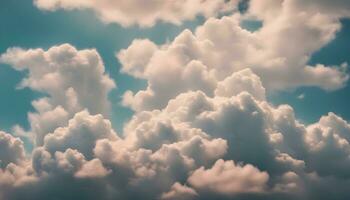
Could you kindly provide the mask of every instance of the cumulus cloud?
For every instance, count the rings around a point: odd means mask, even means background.
[[[61,127],[44,136],[44,145],[35,149],[28,163],[13,162],[1,171],[0,175],[4,188],[1,193],[5,198],[20,199],[29,194],[35,199],[52,197],[93,199],[98,195],[103,199],[121,198],[126,199],[173,199],[242,198],[301,199],[314,195],[314,191],[325,191],[334,190],[327,183],[343,183],[348,179],[349,157],[349,123],[332,113],[321,118],[319,122],[309,125],[302,124],[295,119],[293,109],[286,105],[275,107],[244,90],[232,96],[218,96],[210,97],[200,91],[183,93],[172,99],[164,109],[138,112],[126,125],[122,136],[118,137],[112,128],[110,122],[101,115],[92,115],[85,110],[76,114],[65,127]],[[340,187],[335,199],[347,198],[347,192]],[[85,187],[94,187],[96,194],[78,189]],[[60,194],[65,190],[69,190],[72,195]],[[334,162],[324,162],[328,155]],[[254,93],[260,91],[261,87],[256,87]],[[257,76],[249,72],[251,77]],[[59,188],[54,191],[49,188]]]
[[[57,0],[34,0],[34,4],[41,10],[54,11],[60,9],[70,10],[87,9],[94,11],[99,18],[104,22],[109,23],[117,23],[123,26],[128,26],[136,24],[142,26],[152,26],[158,21],[168,22],[175,24],[180,24],[182,21],[195,19],[195,17],[200,16],[208,17],[215,16],[223,12],[232,11],[236,6],[238,2],[237,0],[189,0],[173,1],[151,0],[146,2],[142,0],[133,0],[129,1],[123,0],[112,1],[108,0],[81,0],[77,1]]]
[[[174,184],[169,192],[162,194],[161,199],[164,200],[187,200],[194,199],[198,196],[197,192],[193,189],[189,187],[182,185],[178,183],[174,183]]]
[[[158,50],[158,46],[156,45],[151,41],[147,39],[142,39],[144,40],[135,39],[137,40],[133,40],[132,44],[126,49],[121,50],[118,55],[118,58],[123,64],[122,72],[133,76],[141,78],[144,77],[144,73],[145,67],[154,53],[154,52]]]
[[[0,168],[6,168],[8,164],[12,163],[14,164],[18,164],[24,161],[25,159],[25,152],[24,148],[23,143],[19,138],[16,138],[9,134],[4,132],[0,131]]]
[[[193,32],[185,30],[169,43],[161,45],[156,45],[150,41],[137,39],[126,49],[120,51],[117,55],[123,66],[121,71],[135,77],[145,79],[148,83],[147,88],[136,93],[126,92],[124,99],[124,104],[130,106],[136,111],[158,109],[164,108],[168,101],[183,92],[201,90],[211,97],[216,91],[220,96],[225,94],[225,88],[230,89],[234,92],[234,88],[224,86],[237,79],[238,73],[233,78],[233,73],[249,68],[260,77],[260,80],[253,80],[249,83],[245,80],[241,80],[235,85],[246,84],[242,87],[250,92],[252,87],[259,87],[261,81],[268,91],[274,91],[306,86],[319,87],[325,90],[335,90],[343,87],[349,78],[346,72],[347,67],[346,63],[335,66],[326,66],[322,64],[308,65],[311,55],[334,39],[337,32],[341,27],[340,19],[348,16],[344,14],[335,14],[331,11],[321,12],[322,6],[312,1],[305,3],[301,1],[287,1],[250,1],[248,10],[246,14],[233,14],[219,18],[210,18]],[[247,19],[257,19],[262,21],[262,27],[253,33],[241,27],[241,22]],[[258,92],[261,99],[263,92]],[[310,4],[311,8],[303,4]],[[220,86],[217,92],[216,90],[218,84]],[[244,76],[249,76],[246,71]]]
[[[346,65],[331,67],[322,65],[308,66],[309,56],[334,38],[340,27],[339,18],[346,17],[347,6],[342,6],[340,13],[332,11],[345,3],[339,0],[327,11],[327,2],[281,0],[277,1],[250,1],[250,6],[245,16],[237,15],[209,19],[193,33],[186,30],[168,44],[157,45],[148,40],[136,40],[126,49],[120,51],[117,55],[123,65],[122,72],[147,81],[149,87],[134,94],[130,92],[125,94],[123,103],[136,111],[119,135],[113,130],[108,111],[110,106],[107,94],[116,86],[106,73],[102,61],[96,50],[79,50],[68,44],[53,47],[47,50],[11,48],[0,57],[0,62],[10,64],[15,70],[24,70],[28,73],[19,86],[42,92],[45,96],[32,102],[35,112],[29,113],[30,131],[35,139],[34,150],[26,155],[22,140],[0,131],[0,199],[99,199],[103,200],[118,199],[276,199],[327,199],[344,200],[350,198],[348,187],[350,180],[350,123],[331,112],[313,124],[304,124],[298,121],[291,106],[287,105],[274,106],[267,102],[266,94],[271,91],[302,86],[317,86],[327,90],[341,88],[348,78],[345,72]],[[65,8],[69,9],[88,8],[93,1],[76,2],[38,0],[36,4],[47,9]],[[255,17],[263,21],[263,27],[253,33],[242,29],[239,24],[245,17]],[[210,1],[199,1],[205,4]]]
[[[68,111],[75,111],[82,107],[87,108],[93,113],[98,113],[107,114],[109,109],[110,104],[107,99],[107,95],[110,90],[115,87],[114,83],[105,73],[103,62],[97,51],[93,49],[79,51],[74,47],[68,44],[64,44],[52,47],[46,51],[42,49],[30,49],[26,50],[18,48],[10,48],[1,57],[1,62],[11,65],[14,69],[22,71],[27,69],[28,75],[21,83],[18,87],[27,87],[40,92],[46,93],[51,97],[48,99],[44,98],[39,101],[34,102],[34,106],[40,111],[45,111],[59,104]]]
[[[71,175],[75,177],[84,179],[85,178],[97,178],[107,176],[108,172],[103,166],[100,160],[96,159],[96,158],[86,162],[85,156],[81,153],[79,151],[68,148],[63,152],[58,151],[52,154],[48,152],[41,148],[39,148],[34,151],[33,156],[33,168],[38,175],[50,176],[61,175]]]
[[[251,165],[241,166],[236,166],[234,162],[230,161],[218,160],[211,169],[207,169],[207,170],[202,167],[193,172],[193,174],[189,177],[188,182],[194,187],[198,190],[203,190],[206,192],[213,192],[226,195],[233,196],[240,193],[259,193],[264,191],[268,180],[270,176],[265,172],[261,172],[257,169]]]
[[[31,126],[31,131],[35,140],[38,145],[42,145],[44,136],[48,133],[53,131],[58,127],[66,125],[68,121],[75,113],[85,109],[94,114],[102,114],[108,117],[110,109],[110,103],[108,99],[108,94],[115,86],[114,81],[105,74],[105,69],[101,58],[96,50],[90,49],[80,51],[68,44],[52,47],[46,51],[42,49],[30,49],[26,50],[19,48],[10,48],[0,58],[1,62],[11,65],[14,69],[27,72],[27,77],[20,82],[19,88],[27,87],[35,91],[43,93],[46,97],[41,98],[32,102],[32,104],[36,111],[28,114],[29,121]]]
[[[107,138],[112,141],[118,139],[117,135],[112,129],[110,121],[106,120],[100,115],[91,116],[87,111],[83,111],[76,114],[69,122],[67,127],[60,127],[56,129],[53,133],[49,133],[44,137],[44,145],[42,146],[50,152],[53,153],[57,151],[62,151],[66,149],[71,148],[78,150],[84,155],[88,157],[92,157],[92,151],[95,145],[95,142],[99,139]]]
[[[222,96],[229,97],[234,96],[244,91],[248,92],[249,93],[259,100],[265,100],[266,95],[265,93],[265,89],[262,85],[260,78],[256,75],[248,68],[232,74],[232,75],[226,78],[222,81],[218,83],[217,88],[214,93],[218,96]]]
[[[309,134],[308,134],[306,139],[308,143],[311,152],[310,163],[310,167],[317,170],[319,174],[326,175],[330,175],[342,177],[349,177],[350,175],[349,171],[347,169],[350,164],[350,157],[349,130],[349,125],[342,119],[332,113],[328,115],[321,118],[319,122],[308,127]],[[331,159],[336,162],[322,162],[321,159]]]

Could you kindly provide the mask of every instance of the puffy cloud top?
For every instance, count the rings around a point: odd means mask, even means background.
[[[9,134],[4,132],[0,131],[0,168],[6,168],[8,164],[12,163],[14,164],[18,164],[24,161],[25,159],[25,152],[24,148],[23,143],[19,138],[16,138]]]
[[[233,196],[233,195],[241,193],[258,193],[263,192],[269,178],[269,175],[265,172],[261,172],[257,169],[251,165],[241,166],[236,166],[233,161],[228,161],[218,160],[211,169],[205,170],[203,167],[196,170],[188,179],[189,183],[199,190],[204,190],[207,192],[213,192],[221,194]]]

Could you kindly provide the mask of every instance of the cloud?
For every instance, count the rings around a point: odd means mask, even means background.
[[[24,70],[28,73],[19,86],[42,92],[45,96],[32,102],[35,111],[29,114],[30,132],[36,140],[33,151],[26,156],[22,140],[0,131],[0,168],[0,199],[102,199],[244,199],[329,199],[342,200],[350,198],[348,187],[350,180],[350,124],[332,112],[312,124],[304,124],[298,121],[292,107],[288,105],[273,106],[267,100],[266,95],[271,91],[306,86],[315,86],[328,90],[338,89],[344,85],[348,78],[345,71],[346,65],[334,66],[308,65],[309,57],[334,38],[340,27],[339,19],[346,16],[346,5],[337,13],[332,10],[345,3],[339,0],[328,11],[323,0],[319,5],[312,1],[251,1],[247,13],[243,15],[235,14],[218,19],[210,18],[194,32],[186,30],[169,43],[159,46],[148,40],[136,40],[127,48],[116,54],[123,66],[122,72],[148,81],[147,88],[134,94],[130,92],[125,94],[123,103],[134,109],[135,113],[119,135],[113,130],[109,115],[110,103],[107,95],[116,85],[106,73],[102,60],[96,50],[79,50],[68,44],[53,47],[47,50],[11,48],[0,57],[0,62],[10,64],[15,70]],[[70,9],[89,7],[89,2],[54,1],[50,2],[36,1],[37,5],[47,9],[65,8]],[[263,20],[263,26],[255,32],[250,32],[240,27],[240,21],[252,17]]]
[[[104,23],[117,23],[123,26],[130,26],[136,24],[145,27],[153,26],[156,22],[161,21],[176,24],[181,24],[182,21],[195,19],[195,17],[200,16],[208,17],[215,16],[222,12],[231,11],[236,7],[238,1],[234,0],[230,1],[220,0],[192,0],[170,1],[152,0],[145,2],[141,0],[135,0],[127,1],[123,0],[113,1],[103,0],[73,1],[75,2],[64,0],[34,0],[34,5],[42,10],[53,11],[60,9],[71,10],[76,10],[87,9],[92,10]]]
[[[112,126],[110,121],[106,120],[100,115],[91,116],[87,111],[83,111],[76,114],[69,122],[67,127],[60,127],[56,129],[53,133],[49,133],[45,136],[44,141],[43,147],[52,153],[59,151],[64,151],[65,149],[72,148],[78,150],[86,156],[90,158],[92,157],[92,151],[94,147],[97,140],[100,139],[106,138],[113,141],[118,139],[117,134],[112,130]]]
[[[236,166],[233,161],[228,161],[218,160],[211,169],[200,168],[193,172],[193,174],[189,177],[188,182],[194,187],[198,190],[203,190],[206,192],[212,192],[232,196],[236,194],[243,193],[257,193],[264,192],[269,176],[266,172],[261,172],[257,169],[250,165],[240,166]]]
[[[26,50],[18,48],[9,48],[0,58],[0,62],[11,65],[16,70],[27,72],[27,77],[23,79],[18,87],[20,88],[27,87],[35,91],[41,92],[46,96],[32,102],[32,104],[36,111],[28,114],[29,121],[31,126],[31,131],[37,145],[42,145],[44,136],[50,132],[52,132],[58,127],[65,126],[70,118],[77,112],[85,109],[94,114],[102,114],[108,117],[110,109],[110,103],[108,99],[108,94],[115,86],[114,81],[105,74],[105,69],[102,60],[97,51],[93,49],[79,50],[68,44],[52,47],[46,51],[42,49],[30,49]]]
[[[25,156],[25,152],[24,148],[23,143],[19,138],[16,138],[9,134],[4,132],[0,131],[0,168],[4,168],[9,164],[11,163],[18,164],[22,162],[26,159]]]
[[[151,41],[147,39],[140,40],[136,39],[137,40],[133,40],[132,44],[126,49],[124,49],[119,52],[117,56],[120,62],[124,63],[123,64],[122,72],[133,76],[141,78],[145,76],[144,75],[145,67],[154,53],[158,50],[158,46],[156,45]]]
[[[194,199],[198,196],[197,192],[193,189],[189,187],[182,185],[178,183],[174,183],[174,185],[172,186],[170,191],[166,193],[163,193],[161,197],[162,200],[187,200]]]
[[[301,93],[303,94],[298,95],[297,98],[297,99],[302,100],[305,98],[305,94]]]
[[[260,78],[257,76],[248,68],[232,74],[232,75],[226,78],[222,81],[218,83],[217,88],[214,93],[218,96],[222,96],[229,97],[234,96],[244,91],[248,92],[249,93],[259,100],[265,100],[266,96],[266,92],[264,87],[262,85]]]
[[[330,114],[321,118],[319,122],[308,127],[309,134],[308,134],[306,139],[310,149],[310,167],[317,170],[319,174],[324,175],[331,175],[341,177],[349,177],[350,175],[347,169],[350,164],[350,157],[349,130],[349,124],[339,117],[332,113],[328,113]],[[322,159],[331,159],[336,162],[322,162]]]
[[[226,78],[227,85],[233,73],[249,68],[258,76],[268,92],[301,87],[318,87],[329,91],[343,88],[348,79],[346,63],[335,66],[326,66],[322,64],[308,65],[311,55],[334,39],[336,34],[341,27],[340,18],[348,16],[344,15],[338,16],[328,12],[320,12],[316,9],[309,9],[301,5],[300,1],[251,1],[247,14],[242,15],[237,13],[219,18],[210,18],[193,32],[185,30],[172,41],[162,45],[156,45],[150,41],[137,39],[126,49],[120,51],[117,55],[123,66],[121,71],[137,78],[145,79],[148,83],[147,88],[136,93],[126,92],[124,99],[124,104],[129,106],[136,111],[158,109],[164,108],[168,101],[183,92],[201,90],[211,97],[218,84],[223,85]],[[263,25],[259,30],[252,32],[247,31],[240,26],[241,22],[248,19],[256,19],[261,20]],[[259,84],[258,80],[250,84]],[[243,89],[249,89],[250,85]],[[223,86],[218,90],[224,90]]]
[[[107,114],[110,104],[107,99],[107,95],[110,90],[115,87],[115,83],[105,74],[105,69],[103,63],[97,51],[93,49],[83,50],[79,51],[74,47],[68,44],[52,47],[46,51],[42,49],[33,49],[25,50],[18,48],[10,48],[1,57],[1,62],[11,65],[14,69],[22,71],[28,69],[28,74],[27,78],[23,79],[19,87],[28,87],[34,90],[48,94],[51,98],[35,102],[35,106],[40,110],[46,110],[56,105],[60,105],[70,111],[77,111],[80,107],[89,108],[89,112]]]
[[[336,0],[332,2],[325,0],[319,0],[321,1],[313,0],[306,0],[308,1],[298,0],[294,1],[288,0],[277,0],[279,1],[267,0],[260,1],[258,0],[250,0],[249,4],[250,8],[249,11],[252,13],[257,14],[257,16],[266,18],[272,18],[274,14],[279,14],[284,7],[284,6],[288,6],[288,8],[297,9],[303,10],[316,13],[316,12],[323,13],[335,18],[344,17],[349,17],[349,12],[350,8],[349,3],[345,0]]]
[[[82,167],[78,172],[76,172],[75,176],[79,178],[89,178],[104,177],[110,172],[104,168],[100,160],[96,159],[94,159],[88,162],[84,165]],[[90,173],[93,171],[95,173]]]
[[[71,175],[75,177],[84,179],[85,178],[97,178],[107,176],[108,172],[103,166],[100,160],[96,159],[96,158],[86,162],[85,156],[78,151],[68,148],[64,152],[56,151],[55,153],[51,154],[43,149],[39,148],[34,151],[33,156],[33,168],[38,175],[46,175],[50,176],[65,175]],[[92,170],[90,172],[87,170]]]
[[[304,199],[308,196],[313,196],[315,191],[323,191],[325,198],[329,197],[327,192],[334,189],[339,192],[334,199],[347,197],[346,189],[329,187],[328,183],[342,183],[348,176],[349,160],[349,137],[350,125],[344,120],[332,113],[321,118],[319,122],[309,125],[302,124],[295,119],[293,109],[286,105],[275,107],[243,90],[233,96],[219,96],[209,97],[202,91],[182,93],[170,101],[163,110],[143,111],[135,114],[125,127],[123,135],[118,137],[112,128],[110,122],[101,115],[92,115],[86,111],[78,112],[65,127],[60,127],[45,136],[43,146],[35,148],[29,162],[8,164],[0,174],[0,179],[5,186],[1,193],[5,198],[20,199],[30,194],[32,198],[39,199],[52,197],[69,199],[80,198],[89,199],[98,196],[102,199],[120,198],[127,199],[143,198],[148,199],[172,199],[243,198],[254,199],[265,198],[278,199],[283,198],[290,199],[297,198]],[[94,194],[78,188],[95,187]],[[334,162],[324,162],[328,155]],[[249,77],[256,77],[254,73],[248,71]],[[254,95],[261,87],[255,87]],[[71,191],[70,195],[62,191]]]
[[[28,179],[17,186],[9,183],[3,192],[5,197],[16,199],[23,199],[23,195],[31,194],[32,198],[59,197],[70,199],[74,197],[59,193],[69,187],[69,191],[79,192],[78,188],[88,185],[96,188],[102,199],[117,198],[138,198],[142,196],[147,199],[162,198],[184,198],[205,199],[207,193],[214,197],[250,195],[262,195],[273,199],[277,194],[287,198],[295,192],[302,197],[314,189],[304,186],[301,191],[299,185],[306,185],[310,182],[325,191],[331,189],[323,186],[331,175],[334,181],[347,177],[349,151],[347,145],[348,123],[333,114],[323,118],[317,123],[306,127],[295,120],[292,109],[287,106],[273,107],[264,101],[258,101],[251,95],[245,92],[232,97],[207,97],[203,92],[191,92],[182,94],[171,102],[165,109],[156,111],[145,111],[136,115],[129,123],[125,131],[132,130],[136,133],[125,132],[123,138],[116,138],[108,120],[103,120],[101,115],[89,115],[86,111],[76,114],[67,127],[59,128],[52,134],[45,135],[45,145],[34,150],[30,165],[14,165],[21,171],[34,171],[28,174],[19,174],[14,180]],[[15,177],[14,171],[9,169],[14,164],[10,164],[1,175],[3,180],[9,174]],[[73,193],[75,198],[83,198],[90,192],[84,191],[84,193]],[[332,163],[325,163],[325,154],[334,158]],[[326,131],[323,137],[317,136],[319,127]],[[171,138],[159,136],[172,129]],[[147,135],[153,135],[154,143],[147,142]],[[91,139],[92,143],[84,139],[70,140],[66,138],[82,138]],[[48,188],[60,188],[52,191]],[[315,175],[307,175],[310,171]],[[340,197],[347,193],[339,193]],[[162,125],[168,120],[167,126]],[[71,184],[61,185],[66,182]],[[199,113],[193,115],[193,111]]]

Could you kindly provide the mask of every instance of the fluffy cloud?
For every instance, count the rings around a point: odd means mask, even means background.
[[[161,199],[164,200],[188,200],[196,198],[198,196],[197,192],[193,189],[189,187],[182,185],[178,183],[175,183],[171,188],[171,189],[169,192],[162,194]]]
[[[215,91],[216,96],[220,96],[229,97],[237,95],[242,92],[245,91],[249,93],[259,100],[265,100],[265,88],[262,86],[260,78],[257,76],[248,68],[248,69],[243,70],[233,74],[222,81],[218,83],[217,88]]]
[[[76,198],[89,198],[85,195],[97,196],[87,191],[83,192],[77,188],[88,187],[97,188],[95,192],[101,195],[101,199],[119,198],[132,199],[138,198],[153,199],[157,198],[170,199],[241,198],[257,198],[264,197],[274,199],[312,196],[316,190],[325,191],[332,190],[327,183],[339,183],[346,179],[349,166],[348,136],[350,124],[333,114],[321,118],[319,122],[308,126],[302,124],[295,119],[292,108],[286,105],[274,107],[263,100],[259,100],[245,91],[230,97],[208,97],[202,91],[184,93],[169,102],[165,109],[140,112],[126,125],[123,136],[118,138],[107,120],[100,115],[92,115],[85,111],[76,114],[66,127],[58,128],[52,133],[45,135],[44,146],[35,149],[30,160],[31,164],[10,164],[0,173],[2,181],[6,186],[2,193],[5,198],[23,199],[23,195],[30,195],[34,198],[60,197],[69,199]],[[347,197],[347,192],[339,187],[337,198]],[[66,187],[70,188],[72,196],[60,194]],[[325,158],[329,154],[334,162],[325,163]],[[54,191],[49,188],[60,188]]]
[[[25,152],[24,148],[23,143],[19,138],[16,138],[11,135],[4,132],[0,131],[0,168],[4,168],[8,166],[7,165],[11,163],[16,164],[23,162],[25,159]]]
[[[133,0],[129,1],[123,0],[114,1],[106,0],[81,0],[77,1],[57,0],[34,0],[34,3],[39,9],[44,10],[53,11],[59,9],[73,10],[74,9],[88,9],[94,11],[99,18],[104,22],[109,23],[118,23],[124,26],[129,26],[135,24],[142,26],[152,26],[158,21],[171,22],[169,23],[179,24],[185,20],[193,20],[197,15],[208,17],[215,16],[219,13],[233,10],[239,1],[233,0],[228,1],[222,0],[189,0],[173,1],[151,0],[146,2],[141,0]]]
[[[51,154],[43,149],[38,147],[33,153],[33,168],[38,175],[51,176],[59,175],[63,175],[67,174],[72,175],[78,178],[93,178],[102,177],[107,176],[108,172],[103,166],[99,159],[94,159],[86,162],[85,156],[76,150],[73,150],[69,148],[62,152],[58,151],[53,154]],[[89,173],[88,170],[93,170],[93,173]]]
[[[115,83],[105,73],[103,62],[97,51],[93,49],[80,51],[68,44],[64,44],[59,46],[54,46],[46,51],[42,49],[32,49],[26,50],[18,48],[10,48],[0,57],[0,61],[10,65],[15,69],[21,71],[27,71],[28,75],[22,81],[18,87],[28,87],[33,90],[43,93],[47,96],[32,102],[33,106],[37,112],[29,113],[28,117],[35,140],[38,145],[42,145],[44,136],[48,133],[53,131],[58,127],[66,125],[69,119],[77,112],[86,109],[93,114],[102,114],[109,117],[110,103],[108,100],[108,93],[115,87]]]
[[[21,83],[19,87],[27,87],[40,92],[46,93],[51,97],[48,99],[43,99],[34,103],[35,107],[40,111],[45,111],[59,105],[69,111],[75,111],[82,107],[87,108],[93,113],[98,113],[107,114],[109,109],[109,103],[107,99],[107,95],[110,90],[115,87],[114,83],[105,73],[103,62],[97,51],[93,49],[80,51],[68,44],[52,47],[46,51],[42,49],[33,49],[25,50],[18,48],[9,48],[6,53],[1,56],[1,61],[12,66],[15,70],[28,70],[28,76]]]
[[[200,168],[193,172],[193,174],[189,177],[188,182],[194,187],[198,190],[203,190],[206,192],[213,192],[232,196],[236,194],[243,193],[259,193],[264,191],[268,180],[270,176],[265,172],[261,172],[257,169],[251,165],[241,166],[236,166],[233,161],[228,161],[218,160],[211,169]]]
[[[118,58],[123,64],[122,72],[133,76],[141,78],[144,77],[144,68],[150,60],[152,56],[158,49],[157,45],[156,45],[151,41],[147,39],[140,40],[136,39],[137,40],[134,40],[130,46],[126,49],[121,50],[118,55]]]
[[[243,90],[239,93],[232,96],[219,96],[209,97],[202,91],[183,93],[170,101],[163,110],[144,111],[137,113],[125,127],[123,137],[118,137],[111,127],[111,123],[100,115],[92,115],[85,111],[75,114],[66,127],[61,127],[44,137],[44,145],[35,149],[30,160],[31,165],[16,163],[8,165],[2,173],[2,180],[23,180],[19,183],[8,181],[3,196],[17,199],[31,191],[33,197],[42,198],[46,195],[59,196],[58,191],[47,191],[48,188],[66,188],[59,182],[70,182],[69,187],[77,188],[87,185],[99,188],[97,192],[106,193],[101,199],[116,198],[177,199],[204,199],[208,196],[215,198],[243,198],[248,194],[247,198],[269,197],[273,199],[281,197],[288,198],[296,195],[303,198],[314,190],[328,190],[323,185],[330,181],[328,177],[333,177],[332,181],[348,177],[347,170],[350,166],[348,159],[350,155],[348,135],[350,124],[333,114],[323,117],[317,123],[307,126],[300,123],[294,117],[293,109],[286,105],[275,107]],[[232,76],[237,77],[247,74],[251,77],[257,77],[250,71],[244,71]],[[323,163],[326,155],[331,156],[334,162]],[[252,94],[263,91],[260,87],[254,87]],[[315,187],[301,186],[312,182]],[[28,184],[37,189],[28,189]],[[35,193],[39,189],[45,193]],[[83,198],[86,193],[77,196]],[[339,193],[340,198],[346,193]],[[10,191],[21,191],[15,194]]]
[[[350,180],[350,124],[332,112],[318,121],[309,125],[299,122],[294,114],[293,108],[287,105],[274,106],[267,102],[266,93],[270,91],[303,86],[316,86],[328,90],[340,88],[348,78],[345,72],[346,65],[331,68],[323,65],[307,66],[310,55],[332,40],[340,26],[338,19],[346,16],[348,7],[340,0],[330,7],[325,0],[317,4],[313,1],[270,0],[252,1],[246,14],[226,16],[220,19],[209,19],[193,33],[187,29],[171,42],[163,45],[156,45],[148,40],[136,40],[126,49],[119,52],[117,56],[123,65],[122,72],[147,81],[149,87],[134,94],[127,92],[123,103],[137,111],[124,127],[123,133],[117,135],[108,118],[109,103],[107,95],[115,85],[105,72],[102,60],[96,50],[78,50],[67,44],[53,47],[48,50],[11,48],[0,59],[18,70],[25,70],[29,73],[20,85],[44,93],[45,96],[33,102],[35,112],[29,114],[30,130],[36,140],[32,153],[26,157],[22,140],[0,131],[0,199],[155,199],[324,199],[344,200],[350,198],[348,187]],[[93,1],[42,1],[35,1],[39,7],[47,9],[68,8],[66,9],[91,8]],[[263,21],[263,27],[253,33],[241,28],[239,22],[247,17],[254,17]],[[210,1],[190,1],[206,4]],[[142,23],[133,18],[130,23]],[[169,20],[156,17],[146,24],[158,19]],[[100,5],[107,6],[107,2],[102,1]],[[155,2],[163,5],[173,3]],[[188,6],[185,1],[181,6]]]
[[[311,66],[308,63],[311,55],[332,40],[341,26],[339,19],[348,15],[335,15],[331,12],[320,12],[320,9],[313,9],[303,6],[300,1],[251,1],[247,14],[242,15],[238,14],[222,17],[221,19],[211,18],[193,32],[185,30],[169,43],[157,46],[148,40],[136,40],[126,49],[120,51],[117,55],[123,65],[122,72],[126,73],[135,77],[145,79],[148,83],[147,88],[134,94],[130,92],[125,93],[124,103],[137,111],[164,108],[168,101],[183,92],[201,90],[209,96],[213,96],[214,91],[220,84],[219,94],[224,95],[225,86],[239,77],[230,77],[236,72],[249,68],[260,77],[261,81],[268,91],[272,91],[307,86],[319,87],[326,90],[334,90],[343,87],[348,79],[346,71],[347,65],[339,62],[339,66],[326,66],[322,64]],[[241,22],[247,19],[257,19],[262,21],[262,27],[254,32],[249,32],[240,26]],[[254,80],[249,83],[241,79],[238,84],[249,84],[242,87],[250,92],[252,87],[258,87],[260,81]],[[250,76],[246,72],[245,76]]]
[[[118,139],[117,135],[112,129],[110,121],[106,120],[100,115],[91,116],[88,112],[84,111],[76,114],[69,122],[67,127],[59,127],[52,133],[47,134],[44,139],[44,143],[43,147],[52,153],[59,151],[64,151],[65,149],[72,148],[78,150],[86,156],[90,158],[92,157],[92,151],[94,147],[97,140],[100,139],[106,138],[113,141]]]
[[[310,167],[317,170],[319,174],[326,175],[332,175],[340,177],[349,177],[350,175],[349,171],[347,170],[350,165],[350,161],[349,126],[345,121],[334,114],[330,113],[329,115],[321,118],[319,122],[308,127],[309,134],[308,134],[306,139],[311,152],[310,161]],[[334,162],[323,162],[324,158],[325,160],[330,159]]]
[[[260,17],[267,17],[272,18],[274,14],[279,14],[285,5],[291,8],[291,7],[311,12],[317,12],[326,14],[332,17],[337,17],[335,18],[344,17],[350,17],[349,13],[350,9],[349,3],[345,0],[336,0],[331,2],[326,0],[305,0],[307,1],[299,0],[280,0],[276,1],[272,0],[265,0],[261,1],[257,0],[250,0],[249,5],[250,7],[249,12],[256,14]]]

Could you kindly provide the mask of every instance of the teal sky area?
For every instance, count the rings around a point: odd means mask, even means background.
[[[204,22],[201,18],[191,22],[187,22],[180,26],[159,23],[155,27],[144,29],[133,27],[125,29],[118,25],[114,24],[107,25],[102,23],[90,11],[68,12],[64,11],[50,12],[43,12],[33,6],[32,0],[2,0],[0,4],[0,54],[4,53],[9,47],[36,48],[46,48],[64,43],[70,43],[79,49],[96,48],[105,63],[106,71],[116,82],[118,88],[109,95],[112,103],[112,119],[114,127],[120,133],[124,122],[131,116],[132,112],[120,105],[121,95],[128,89],[135,91],[145,87],[144,82],[119,73],[120,65],[115,57],[115,53],[126,47],[136,38],[148,38],[159,45],[173,38],[185,28],[193,29]],[[269,100],[276,105],[287,103],[294,107],[298,119],[307,123],[316,122],[320,116],[332,111],[349,120],[350,116],[350,108],[348,104],[350,100],[350,86],[348,85],[344,88],[336,91],[326,92],[316,88],[301,88],[294,90],[276,93],[269,96]],[[13,125],[17,124],[28,128],[27,113],[32,110],[31,101],[42,95],[27,89],[16,89],[16,86],[25,75],[25,72],[18,72],[5,65],[0,65],[0,94],[1,98],[0,109],[0,130],[10,131]],[[350,21],[342,21],[343,29],[337,34],[337,38],[311,57],[310,64],[320,63],[330,65],[338,65],[344,62],[350,63]],[[246,23],[247,28],[254,28],[257,23]],[[301,94],[305,95],[303,99],[296,98]]]

